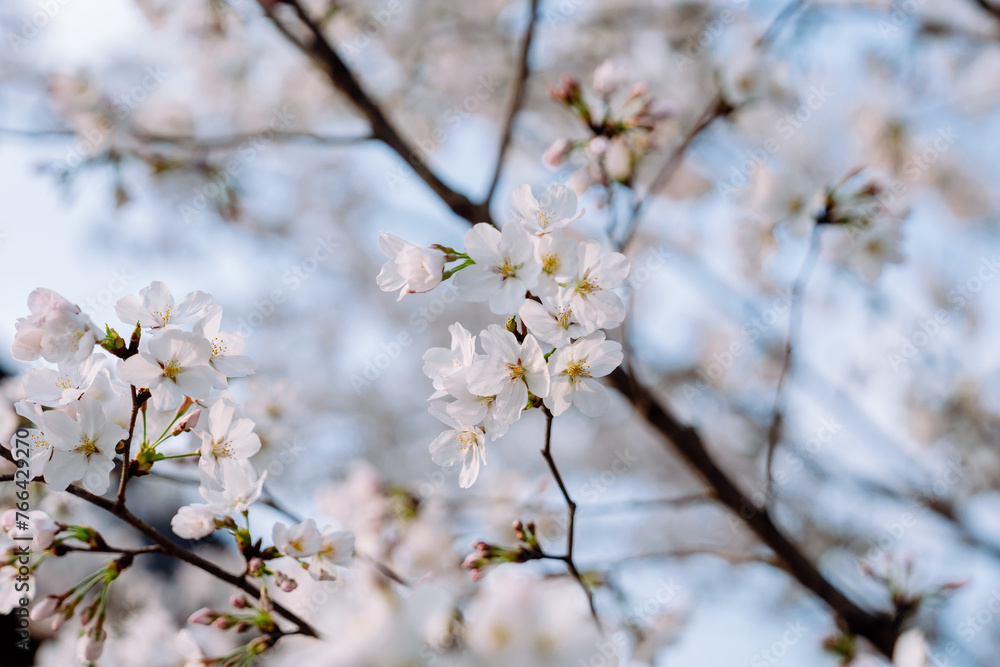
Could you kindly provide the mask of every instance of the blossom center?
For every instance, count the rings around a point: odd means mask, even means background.
[[[511,278],[516,277],[516,271],[518,267],[507,257],[505,256],[503,264],[495,268],[495,271],[504,278]]]
[[[580,359],[568,364],[564,373],[570,377],[571,381],[577,381],[582,377],[591,377],[589,369],[589,365],[584,359]]]
[[[97,450],[95,439],[85,436],[81,436],[80,443],[73,451],[82,453],[88,456],[94,454]]]
[[[547,274],[553,274],[559,267],[560,262],[558,254],[554,253],[549,253],[544,256],[542,266],[543,271]]]
[[[233,454],[230,440],[226,440],[222,441],[213,441],[212,446],[212,455],[217,458],[225,457],[232,458]]]
[[[477,439],[476,435],[473,431],[465,430],[466,431],[457,432],[453,439],[458,439],[458,447],[461,452],[476,444]]]
[[[516,381],[522,377],[524,373],[524,368],[518,364],[514,364],[508,363],[506,366],[508,373],[508,379],[512,381]]]
[[[164,364],[163,369],[165,377],[174,380],[181,370],[180,363],[176,360],[170,360]]]
[[[577,283],[576,292],[587,295],[594,294],[602,289],[595,280],[589,279],[582,280]]]
[[[572,314],[572,310],[569,306],[564,308],[560,307],[556,309],[556,317],[558,326],[567,330],[571,323]]]
[[[165,306],[163,310],[159,311],[154,311],[153,314],[162,321],[165,326],[169,322],[171,314],[172,308],[171,306]]]

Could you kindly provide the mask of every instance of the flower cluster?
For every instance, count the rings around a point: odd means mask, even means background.
[[[267,561],[287,557],[297,560],[317,580],[335,580],[354,555],[354,535],[331,527],[320,532],[311,520],[289,527],[278,522],[273,529],[274,546],[264,547],[250,536],[248,509],[262,494],[266,473],[259,474],[250,459],[262,448],[253,420],[243,417],[229,389],[229,380],[253,374],[256,363],[242,354],[245,343],[240,332],[221,330],[222,309],[208,293],[193,291],[177,302],[165,284],[155,281],[138,293],[121,298],[115,306],[117,316],[133,330],[128,341],[107,325],[103,337],[89,317],[63,297],[47,289],[37,289],[29,296],[30,315],[17,321],[13,355],[21,361],[43,361],[26,372],[23,383],[25,397],[14,405],[18,414],[34,426],[18,430],[8,447],[29,450],[28,477],[42,481],[53,491],[64,491],[75,482],[94,495],[106,493],[117,454],[125,455],[120,490],[129,478],[148,474],[155,464],[166,459],[198,459],[199,493],[206,502],[180,507],[170,524],[181,538],[200,539],[222,528],[231,533],[247,563],[245,574],[252,577],[273,576],[276,587],[288,592],[296,586],[292,578],[267,566]],[[54,615],[56,628],[71,617],[90,590],[100,587],[95,600],[79,616],[86,629],[79,647],[80,660],[91,661],[100,655],[106,635],[103,625],[108,591],[120,572],[131,564],[132,555],[125,554],[59,596],[49,596],[32,612],[37,621]],[[26,511],[28,525],[12,510],[0,516],[0,526],[15,540],[30,525],[32,554],[37,555],[32,571],[49,555],[62,556],[72,550],[114,552],[93,529],[56,523],[41,511]],[[264,591],[255,617],[258,630],[273,632]],[[69,539],[84,543],[87,548],[62,544]],[[180,453],[164,453],[168,445]]]
[[[504,326],[495,323],[475,337],[459,323],[452,324],[450,348],[432,348],[424,354],[424,372],[434,384],[430,413],[450,427],[430,445],[433,461],[442,465],[463,464],[459,483],[464,489],[473,484],[486,460],[486,442],[500,438],[526,409],[543,406],[557,416],[573,406],[590,417],[607,410],[611,397],[597,379],[611,373],[622,361],[621,344],[606,340],[605,330],[617,327],[625,316],[625,305],[616,290],[629,272],[629,262],[620,252],[602,254],[599,242],[574,238],[564,228],[582,215],[572,189],[555,183],[537,200],[527,185],[516,188],[511,197],[515,217],[500,230],[487,223],[476,224],[466,233],[464,252],[437,245],[422,249],[383,231],[380,246],[389,257],[377,280],[384,291],[400,290],[400,295],[428,291],[450,277],[460,297],[471,302],[488,302],[492,313],[509,318]],[[459,262],[451,269],[445,268],[449,262]],[[483,351],[477,351],[476,338]]]
[[[578,81],[569,74],[564,74],[558,86],[550,88],[549,95],[572,111],[586,127],[591,137],[579,140],[559,137],[543,154],[543,162],[552,167],[558,166],[574,154],[581,155],[583,164],[569,179],[568,184],[579,194],[595,185],[607,186],[615,182],[630,185],[638,164],[652,147],[651,135],[660,123],[674,114],[669,106],[649,96],[644,81],[632,85],[614,107],[612,103],[615,95],[622,90],[627,79],[627,72],[623,67],[608,59],[594,71],[592,86],[596,99],[588,102]]]

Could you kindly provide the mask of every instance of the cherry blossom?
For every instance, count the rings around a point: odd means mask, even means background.
[[[496,404],[500,419],[508,423],[516,421],[527,404],[529,391],[539,397],[547,397],[549,390],[549,377],[544,356],[535,337],[529,333],[519,345],[516,336],[498,325],[492,325],[479,335],[487,357],[475,362],[468,371],[468,384],[470,392],[483,396],[496,396]]]
[[[587,416],[598,416],[607,410],[610,405],[610,396],[606,388],[595,379],[608,375],[624,360],[620,343],[606,340],[602,330],[579,339],[569,346],[558,349],[549,359],[548,366],[551,376],[551,391],[544,403],[557,417],[573,405]]]
[[[318,580],[333,580],[337,578],[338,573],[350,564],[354,553],[355,537],[352,532],[328,526],[322,532],[319,548],[312,557],[308,569],[311,576]]]
[[[78,306],[72,304],[62,296],[48,289],[38,288],[29,295],[28,304],[31,314],[26,318],[19,318],[15,324],[16,334],[11,350],[13,358],[24,361],[34,361],[42,358],[51,363],[79,363],[90,355],[98,340],[97,328],[87,315],[83,314]]]
[[[626,315],[623,300],[613,290],[622,284],[629,271],[629,263],[623,254],[614,252],[600,257],[600,244],[595,241],[587,241],[578,248],[578,262],[575,275],[568,283],[568,303],[577,321],[590,332],[600,329],[613,328],[619,325]]]
[[[36,589],[34,578],[30,574],[24,577],[20,575],[17,567],[10,565],[5,565],[0,568],[0,614],[6,615],[19,606],[21,598],[33,599]]]
[[[203,538],[213,533],[216,528],[216,515],[214,509],[206,504],[196,503],[179,508],[171,521],[171,527],[174,533],[182,538],[195,540]]]
[[[115,311],[121,321],[132,326],[138,324],[145,328],[162,328],[169,324],[178,325],[191,324],[205,315],[207,310],[214,302],[212,296],[202,291],[189,292],[178,305],[167,286],[159,281],[152,281],[150,285],[140,290],[138,299],[131,294],[121,298],[115,305]]]
[[[556,347],[563,347],[569,344],[572,339],[581,337],[587,333],[586,327],[577,322],[569,302],[569,294],[566,290],[562,290],[554,297],[543,296],[540,303],[529,300],[519,309],[518,314],[531,333],[540,341]]]
[[[466,252],[475,263],[459,271],[453,279],[461,297],[469,301],[477,302],[489,300],[490,309],[496,314],[505,315],[513,314],[522,304],[528,290],[535,288],[542,267],[535,257],[535,247],[532,239],[520,224],[514,223],[505,225],[502,232],[485,223],[478,223],[466,233]]]
[[[532,193],[530,185],[523,185],[514,189],[511,195],[511,203],[515,212],[515,219],[529,231],[536,234],[545,234],[561,228],[585,214],[583,210],[577,211],[577,196],[573,190],[560,183],[554,183],[547,188],[540,199],[536,199]]]
[[[207,399],[218,376],[209,363],[212,352],[211,343],[202,335],[177,329],[164,329],[153,336],[149,341],[147,350],[129,358],[121,365],[118,374],[121,379],[135,386],[149,388],[154,406],[158,409],[165,409],[179,404],[186,395],[194,399]]]
[[[379,249],[390,259],[384,263],[377,279],[379,287],[384,291],[400,290],[398,300],[402,299],[406,294],[427,292],[441,283],[444,273],[445,253],[438,249],[417,246],[391,233],[382,231],[378,240]]]
[[[557,294],[560,290],[560,286],[570,281],[577,271],[578,251],[580,243],[567,237],[562,233],[557,231],[539,238],[537,245],[537,252],[541,267],[538,283],[531,293],[537,296],[551,296]]]
[[[116,444],[128,436],[128,432],[120,426],[107,422],[101,404],[87,394],[72,406],[74,414],[59,410],[46,412],[43,416],[43,428],[53,449],[51,460],[45,466],[45,480],[53,490],[62,491],[72,482],[82,480],[84,488],[92,493],[100,494],[107,490],[109,483],[109,475],[114,466]]]
[[[229,466],[234,463],[247,460],[261,449],[261,442],[259,436],[253,432],[254,422],[247,418],[235,418],[236,406],[223,398],[216,400],[208,411],[207,428],[198,429],[193,432],[200,441],[200,467],[205,474],[223,482]]]
[[[212,349],[209,363],[218,374],[214,386],[219,389],[225,389],[228,385],[228,378],[245,377],[255,372],[256,364],[251,358],[242,354],[245,344],[243,335],[236,331],[220,331],[222,315],[222,307],[215,304],[208,307],[206,316],[195,324],[193,331],[211,342]]]
[[[46,407],[63,407],[78,399],[90,386],[107,357],[102,354],[92,354],[78,364],[63,365],[58,370],[42,366],[35,366],[26,372],[24,378],[24,387],[28,400]]]
[[[41,510],[31,510],[25,513],[28,517],[27,530],[17,529],[17,510],[9,509],[0,518],[0,528],[7,532],[9,538],[13,540],[29,536],[31,537],[31,550],[40,551],[48,548],[53,544],[54,538],[60,529],[59,525],[49,517],[47,513]]]
[[[224,486],[202,474],[199,492],[208,505],[221,514],[230,516],[243,513],[260,497],[267,472],[258,475],[251,464],[245,461],[238,461],[233,465],[227,467]]]
[[[280,522],[274,525],[272,531],[272,538],[276,547],[280,553],[291,557],[300,558],[311,556],[317,553],[323,545],[322,536],[316,525],[315,521],[311,519],[289,526]]]
[[[449,415],[443,401],[430,404],[429,412],[452,429],[444,431],[429,446],[433,461],[439,465],[452,466],[462,461],[462,467],[459,478],[460,488],[469,488],[478,478],[480,463],[486,466],[486,450],[484,432],[481,427],[461,423]]]
[[[444,387],[445,379],[456,372],[471,365],[475,359],[475,337],[459,323],[454,323],[448,327],[452,338],[451,348],[436,347],[428,349],[423,356],[423,373],[431,379],[436,392],[429,398],[434,399],[445,397],[448,393]]]

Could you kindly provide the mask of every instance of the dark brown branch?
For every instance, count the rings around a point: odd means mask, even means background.
[[[266,133],[270,133],[268,141],[288,143],[293,142],[308,142],[323,145],[352,145],[366,142],[375,139],[371,134],[335,136],[317,134],[306,132],[282,132],[265,129],[256,132],[240,133],[228,136],[202,137],[190,135],[177,135],[161,134],[134,129],[129,133],[135,140],[156,144],[168,144],[188,149],[213,150],[220,150],[236,148],[245,143],[259,138]]]
[[[528,60],[538,18],[539,0],[530,0],[530,13],[519,56],[518,67],[513,87],[513,92],[503,128],[499,149],[493,176],[485,200],[485,206],[488,208],[492,200],[500,178],[506,155],[511,143],[515,118],[523,103],[527,81],[530,73]]]
[[[116,503],[71,484],[67,489],[68,492],[112,514],[131,526],[161,548],[164,554],[192,565],[242,590],[255,598],[259,598],[261,592],[243,577],[228,572],[211,562],[181,547],[124,507],[118,507]],[[272,600],[275,611],[296,625],[301,633],[313,637],[319,636],[316,630],[307,622],[277,602]]]
[[[542,407],[546,421],[544,446],[541,452],[567,504],[567,528],[566,553],[562,556],[547,556],[553,559],[565,562],[570,574],[580,585],[585,592],[591,613],[599,628],[600,622],[596,610],[591,589],[583,579],[578,570],[573,558],[576,504],[571,498],[551,453],[552,413],[547,407]]]
[[[133,385],[131,388],[132,408],[127,438],[124,441],[122,453],[122,468],[120,480],[115,506],[115,513],[124,508],[127,484],[129,480],[131,452],[131,447],[138,413],[141,407],[141,403],[136,389]]]
[[[55,549],[61,553],[79,552],[82,553],[103,553],[129,555],[133,556],[138,555],[163,553],[162,547],[158,545],[151,545],[133,549],[112,547],[108,546],[98,547],[81,547],[60,545]]]
[[[766,507],[759,507],[747,498],[731,478],[719,467],[696,430],[681,423],[658,402],[656,398],[630,376],[618,369],[608,376],[614,386],[630,401],[641,416],[670,442],[683,457],[707,482],[722,503],[739,516],[776,555],[790,574],[825,602],[845,623],[850,632],[868,639],[884,655],[890,657],[900,628],[888,614],[868,612],[848,598],[826,578],[795,544],[776,527]]]
[[[426,163],[415,148],[405,139],[343,61],[318,24],[312,20],[298,0],[286,0],[275,7],[290,6],[311,35],[309,41],[301,41],[275,14],[273,9],[266,9],[267,16],[281,33],[315,62],[331,81],[336,89],[349,99],[370,124],[372,136],[382,141],[406,161],[414,171],[455,214],[467,220],[477,222],[492,222],[486,203],[475,203],[443,182],[440,178]]]

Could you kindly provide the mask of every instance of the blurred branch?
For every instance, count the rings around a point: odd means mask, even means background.
[[[492,179],[485,200],[485,204],[488,209],[491,202],[500,178],[507,151],[510,146],[515,118],[522,105],[529,73],[529,66],[528,61],[538,16],[539,0],[530,0],[530,14],[520,53],[516,77],[513,87],[513,92],[502,132],[500,145]]]
[[[404,138],[379,105],[367,92],[341,58],[320,27],[309,15],[298,0],[286,0],[273,7],[262,5],[267,16],[275,26],[289,41],[312,59],[328,77],[336,89],[349,99],[370,124],[372,136],[381,141],[398,154],[447,206],[457,215],[467,220],[492,222],[486,202],[475,203],[443,182],[439,176],[424,162],[417,150]],[[290,6],[311,37],[307,40],[301,39],[275,14],[275,10],[286,5]]]
[[[984,11],[997,19],[1000,19],[1000,5],[995,5],[989,0],[971,0]]]
[[[592,617],[600,629],[600,621],[595,606],[591,589],[583,579],[578,570],[573,558],[576,504],[571,498],[551,453],[552,413],[548,408],[543,406],[546,421],[544,446],[541,452],[567,504],[567,527],[566,552],[564,556],[549,557],[565,562],[572,577],[578,582],[585,592]]]
[[[135,428],[138,413],[145,399],[141,400],[134,386],[132,386],[131,391],[132,407],[128,431],[128,435],[123,442],[121,474],[119,486],[116,499],[115,508],[116,512],[124,508],[127,484],[128,484],[131,465],[131,445]]]
[[[775,396],[770,425],[767,432],[768,443],[765,468],[766,472],[766,504],[770,504],[774,494],[773,459],[776,448],[781,439],[784,421],[785,381],[791,369],[793,349],[798,347],[802,323],[802,313],[804,306],[804,292],[818,257],[820,246],[820,225],[816,224],[813,228],[807,253],[792,287],[789,311],[789,325],[782,367],[775,391]]]
[[[719,93],[708,103],[696,122],[683,137],[681,141],[673,150],[664,165],[651,182],[645,194],[637,198],[633,205],[621,239],[618,245],[618,249],[623,251],[631,241],[637,229],[637,224],[648,199],[654,195],[668,184],[682,164],[686,153],[698,136],[702,133],[718,118],[727,116],[734,110]]]
[[[774,41],[780,33],[786,23],[800,10],[807,4],[808,0],[791,0],[791,2],[783,8],[762,35],[756,41],[755,46],[760,47],[765,46]]]
[[[887,614],[867,612],[848,598],[822,574],[806,555],[781,532],[773,522],[766,507],[757,507],[720,467],[708,451],[706,444],[696,430],[683,424],[658,402],[656,398],[633,378],[619,368],[608,377],[618,391],[632,403],[638,413],[654,428],[661,433],[714,490],[719,500],[744,521],[784,564],[785,569],[803,585],[825,601],[831,609],[843,619],[849,631],[866,638],[886,656],[891,657],[899,629],[894,619]]]
[[[266,132],[270,132],[268,141],[281,143],[308,142],[324,145],[351,145],[363,143],[376,138],[371,134],[334,136],[317,134],[308,132],[288,132],[264,130],[217,137],[199,137],[191,135],[175,135],[151,133],[137,128],[130,131],[131,136],[137,140],[149,143],[164,143],[190,149],[214,150],[236,148],[248,141],[260,138]]]
[[[781,568],[781,563],[771,554],[755,554],[731,550],[709,545],[695,547],[681,548],[659,552],[652,552],[632,555],[616,560],[614,564],[615,568],[625,563],[638,560],[669,559],[683,559],[705,555],[709,555],[718,557],[733,565],[752,563],[761,563]]]

